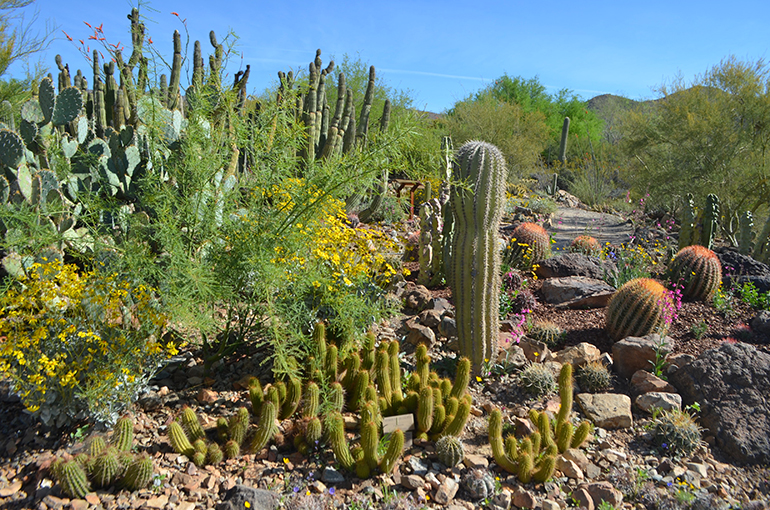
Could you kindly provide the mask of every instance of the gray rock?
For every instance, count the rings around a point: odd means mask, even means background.
[[[656,392],[649,392],[638,396],[635,402],[636,406],[647,413],[652,413],[653,409],[670,410],[681,410],[681,405],[682,399],[680,395],[676,393]]]
[[[631,426],[633,422],[631,410],[631,399],[626,395],[608,393],[596,394],[581,393],[576,396],[576,400],[587,417],[598,427],[609,429],[627,428]]]
[[[270,491],[259,489],[244,485],[237,485],[228,491],[222,501],[217,507],[218,510],[242,510],[248,506],[255,510],[272,510],[278,508],[279,504],[279,499],[278,495]]]
[[[770,401],[765,394],[770,386],[770,354],[760,351],[750,345],[739,342],[734,344],[724,343],[718,348],[704,352],[695,360],[672,374],[671,382],[678,390],[686,404],[699,403],[701,408],[700,422],[716,439],[716,445],[738,462],[754,464],[770,464]]]
[[[417,457],[411,456],[407,462],[408,466],[412,469],[412,471],[415,475],[424,476],[426,475],[430,468],[429,463]]]
[[[610,261],[603,261],[598,258],[579,253],[564,253],[542,261],[536,271],[539,278],[556,278],[574,276],[581,276],[599,280],[603,280],[606,275],[617,273],[616,265]]]
[[[339,484],[345,482],[345,477],[338,471],[334,467],[326,466],[322,473],[321,479],[324,483],[329,484]]]
[[[450,311],[454,308],[447,299],[443,298],[432,298],[428,304],[428,309],[435,310],[439,311],[441,315],[446,311]]]
[[[423,310],[418,316],[419,321],[421,324],[430,328],[437,328],[441,321],[441,310],[430,309]]]
[[[577,308],[598,308],[607,306],[608,301],[615,291],[614,287],[601,280],[582,276],[569,276],[571,277],[550,278],[543,281],[542,292],[547,303],[562,307]]]
[[[753,332],[763,335],[766,337],[770,337],[770,311],[766,310],[762,310],[754,317],[750,323],[750,326]]]
[[[415,490],[425,485],[425,481],[423,477],[416,474],[409,474],[401,477],[400,484],[404,487],[410,490]]]
[[[631,377],[637,370],[647,370],[651,369],[656,357],[656,349],[660,344],[660,336],[656,334],[652,334],[644,337],[628,337],[614,343],[612,347],[613,359],[614,362],[613,367],[617,374],[627,379]],[[669,337],[665,337],[662,350],[667,353],[673,351],[674,341]]]
[[[439,334],[443,337],[447,338],[456,337],[458,333],[456,325],[456,320],[452,317],[445,315],[444,314],[438,327]]]

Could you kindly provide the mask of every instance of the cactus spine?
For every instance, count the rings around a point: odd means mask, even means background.
[[[714,252],[707,248],[697,245],[691,245],[680,250],[669,265],[668,276],[669,281],[674,285],[683,284],[683,295],[699,301],[709,301],[714,295],[720,286],[722,277],[721,262]]]
[[[458,152],[454,168],[454,179],[466,185],[452,187],[451,200],[456,231],[452,239],[451,279],[452,293],[456,300],[456,317],[461,355],[468,357],[471,361],[473,373],[479,373],[485,360],[492,360],[496,357],[499,326],[500,257],[498,229],[504,211],[506,182],[506,165],[501,152],[494,146],[485,142],[473,141],[465,144]]]
[[[628,282],[615,292],[610,300],[606,313],[606,328],[610,335],[617,341],[629,336],[644,336],[651,333],[656,332],[665,326],[666,312],[673,304],[664,287],[656,281],[648,278],[638,278]]]

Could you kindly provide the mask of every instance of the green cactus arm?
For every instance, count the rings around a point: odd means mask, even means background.
[[[379,467],[381,472],[386,474],[390,474],[404,451],[405,436],[402,430],[398,429],[393,432],[390,435],[388,447],[385,453],[382,457]]]
[[[513,474],[517,473],[517,468],[514,462],[509,459],[506,454],[502,437],[502,412],[498,409],[493,409],[490,415],[488,429],[489,440],[495,462],[506,471]]]

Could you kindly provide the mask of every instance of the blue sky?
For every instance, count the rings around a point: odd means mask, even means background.
[[[680,75],[689,81],[731,55],[750,62],[770,56],[770,38],[767,34],[770,4],[767,0],[734,0],[728,7],[725,2],[680,0],[635,2],[601,1],[446,1],[394,0],[386,2],[313,1],[301,0],[282,1],[178,0],[152,2],[142,7],[150,37],[158,51],[169,57],[172,52],[172,32],[178,28],[185,38],[182,19],[186,19],[192,57],[192,40],[201,39],[205,60],[211,51],[207,33],[213,28],[221,40],[230,30],[239,36],[236,49],[244,56],[233,58],[228,69],[232,74],[242,65],[251,64],[250,92],[260,92],[274,82],[278,71],[305,69],[320,47],[325,65],[332,55],[339,61],[346,52],[376,67],[378,75],[392,88],[411,90],[415,107],[439,113],[505,73],[526,78],[537,76],[551,93],[566,87],[586,99],[608,92],[639,100],[656,97],[654,88]],[[83,22],[102,26],[108,43],[122,43],[130,54],[130,34],[126,17],[134,3],[121,0],[36,0],[41,22],[48,18],[58,25],[57,38],[43,57],[43,63],[55,72],[54,55],[60,52],[73,73],[80,67],[92,83],[89,64],[62,32],[86,41],[93,33]],[[14,76],[24,72],[20,65],[10,69]]]

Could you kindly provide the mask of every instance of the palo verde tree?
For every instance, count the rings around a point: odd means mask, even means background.
[[[770,68],[764,60],[748,62],[729,57],[688,83],[681,76],[658,89],[660,97],[651,107],[628,112],[622,122],[622,147],[628,162],[628,178],[638,193],[650,193],[652,201],[661,207],[678,208],[684,193],[693,193],[696,203],[702,203],[708,193],[718,190],[724,216],[729,219],[732,214],[749,210],[755,213],[770,200],[769,164],[770,132]]]

